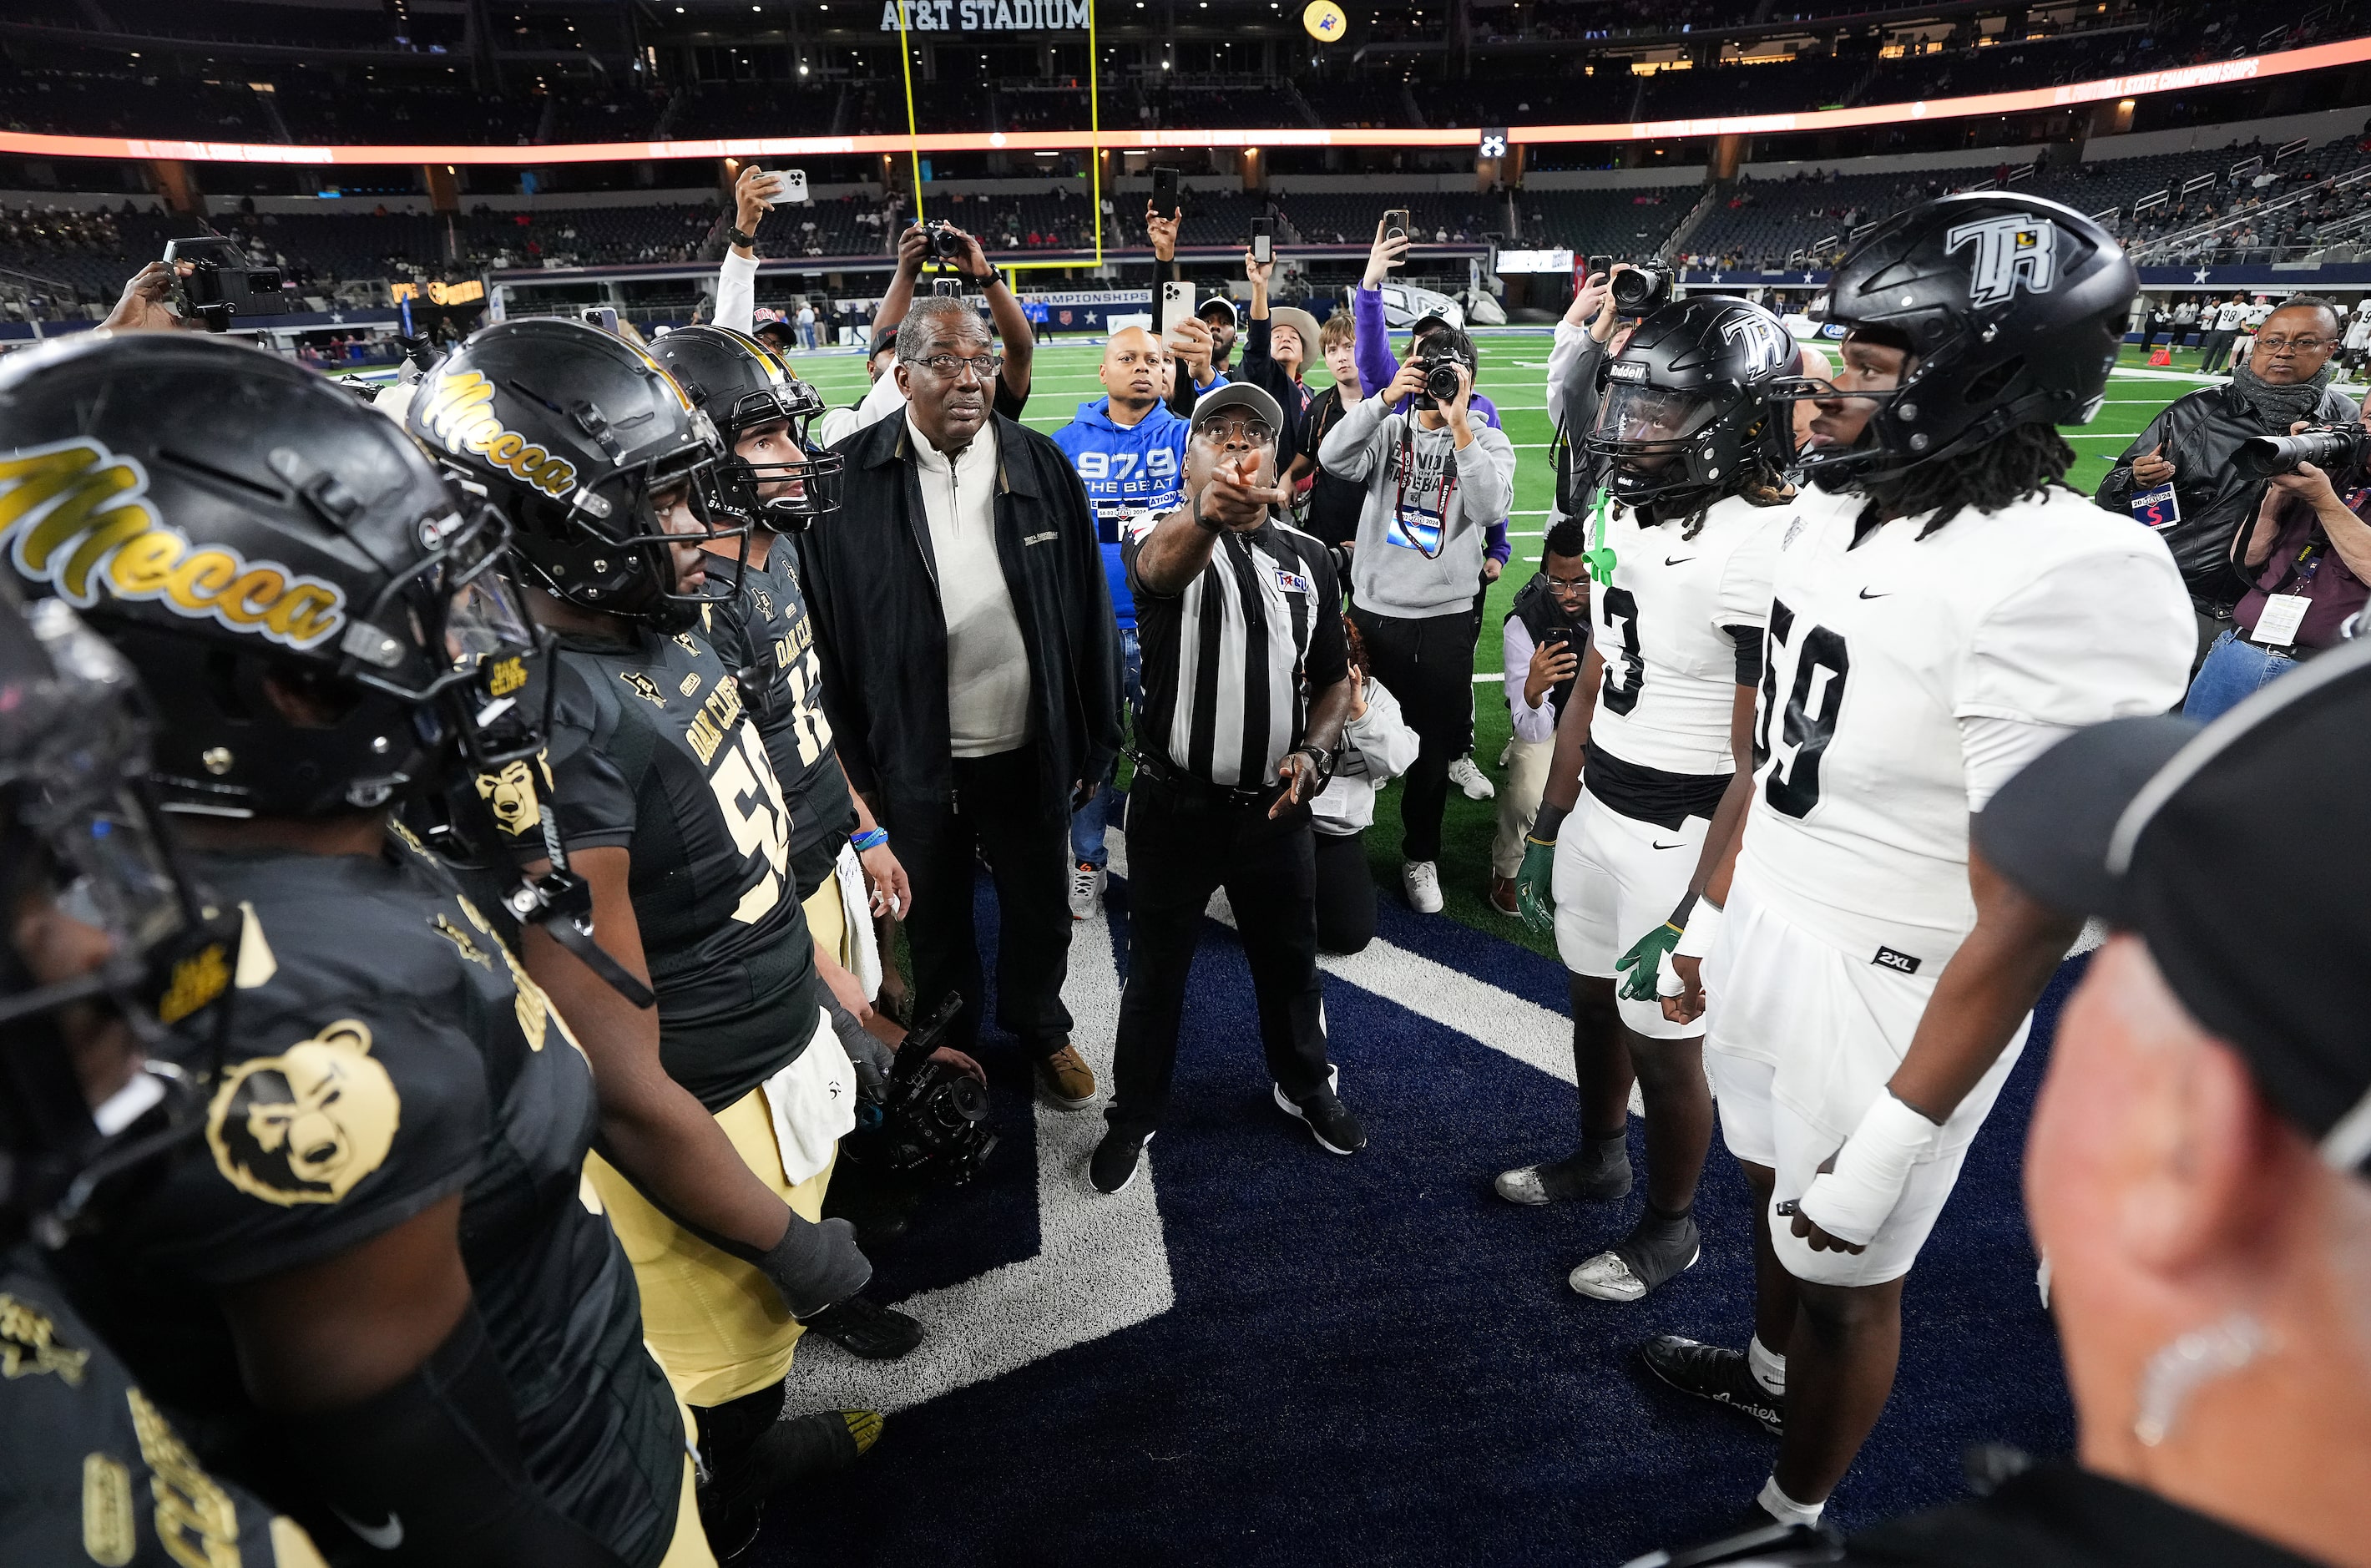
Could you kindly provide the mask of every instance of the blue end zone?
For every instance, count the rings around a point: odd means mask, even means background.
[[[1612,1564],[1732,1519],[1765,1478],[1775,1443],[1736,1417],[1672,1394],[1636,1369],[1635,1346],[1659,1330],[1741,1345],[1751,1331],[1751,1272],[1744,1189],[1725,1149],[1715,1146],[1699,1200],[1704,1260],[1645,1303],[1585,1302],[1563,1283],[1572,1265],[1627,1230],[1640,1198],[1604,1209],[1517,1209],[1489,1194],[1495,1171],[1568,1149],[1577,1121],[1571,1089],[1475,1040],[1332,977],[1327,1009],[1345,1098],[1367,1122],[1371,1146],[1354,1159],[1326,1155],[1268,1101],[1244,958],[1232,931],[1210,924],[1197,963],[1170,1121],[1151,1150],[1176,1305],[1163,1315],[893,1415],[879,1448],[852,1469],[771,1509],[755,1561],[767,1564],[1354,1562]],[[2042,1002],[2032,1039],[1907,1290],[1902,1372],[1885,1415],[1831,1510],[1846,1528],[1957,1496],[1962,1447],[1998,1439],[2048,1455],[2072,1447],[2072,1418],[2049,1322],[2039,1304],[2018,1186],[2021,1141],[2060,1005],[2083,965],[2067,964]],[[991,1177],[940,1201],[881,1269],[876,1294],[886,1300],[1035,1252],[1036,1173],[1024,1070],[1008,1050],[993,1063],[1003,1136]],[[1384,900],[1382,939],[1561,1012],[1563,974],[1555,963],[1446,919],[1417,917]],[[1116,883],[1114,935],[1125,944],[1125,893]],[[789,1409],[808,1410],[793,1368]]]

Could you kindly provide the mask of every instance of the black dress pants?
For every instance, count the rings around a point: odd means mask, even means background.
[[[1403,779],[1403,857],[1410,862],[1438,861],[1450,766],[1471,748],[1473,730],[1473,677],[1475,623],[1470,609],[1422,619],[1386,618],[1354,605],[1350,614],[1367,645],[1372,674],[1399,700],[1405,719],[1420,738],[1420,753]]]
[[[966,1001],[943,1043],[970,1052],[980,1029],[983,972],[974,920],[976,856],[989,862],[998,905],[997,1023],[1035,1057],[1047,1056],[1067,1043],[1072,1019],[1061,999],[1071,927],[1067,900],[1069,818],[1065,803],[1044,799],[1037,749],[1029,747],[980,759],[954,759],[953,803],[896,801],[891,826],[897,855],[908,873],[914,899],[905,924],[913,957],[916,1023],[928,1018],[951,991]]]
[[[1378,923],[1377,895],[1361,830],[1345,835],[1314,832],[1315,900],[1318,944],[1322,952],[1347,956],[1362,952],[1374,937]]]
[[[1209,801],[1156,783],[1139,772],[1127,804],[1130,971],[1121,1001],[1108,1121],[1114,1128],[1141,1135],[1158,1126],[1171,1086],[1187,983],[1204,912],[1213,889],[1226,888],[1249,964],[1267,1070],[1288,1098],[1301,1099],[1329,1084],[1320,977],[1317,966],[1314,854],[1309,809],[1303,805],[1271,821],[1263,807]]]

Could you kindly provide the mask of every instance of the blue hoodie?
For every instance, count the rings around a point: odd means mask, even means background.
[[[1121,628],[1133,629],[1136,621],[1121,554],[1121,520],[1126,513],[1164,514],[1181,501],[1184,462],[1190,422],[1158,401],[1141,422],[1125,429],[1110,420],[1108,397],[1080,404],[1075,421],[1053,433],[1053,439],[1070,460],[1096,513],[1098,532],[1116,616]]]

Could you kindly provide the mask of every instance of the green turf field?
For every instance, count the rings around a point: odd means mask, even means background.
[[[1553,433],[1545,410],[1544,380],[1550,339],[1544,333],[1482,337],[1480,389],[1495,402],[1519,460],[1510,531],[1514,558],[1490,596],[1475,672],[1495,677],[1500,669],[1498,627],[1512,595],[1535,567],[1554,482],[1546,456]],[[1447,914],[1550,954],[1554,945],[1487,906],[1488,852],[1496,823],[1495,801],[1471,802],[1452,787],[1440,865]],[[2204,383],[2195,377],[2143,368],[2137,350],[2129,347],[2095,424],[2068,433],[2080,459],[2068,480],[2087,492],[2095,486],[2113,458],[2164,404]],[[1102,396],[1094,373],[1102,354],[1100,342],[1056,341],[1039,346],[1025,424],[1047,432],[1070,422],[1079,402]],[[793,367],[816,386],[828,404],[846,403],[860,395],[866,384],[862,360],[850,353],[792,354]],[[1476,687],[1476,759],[1495,783],[1501,777],[1496,762],[1510,734],[1508,709],[1496,679]],[[1398,791],[1386,790],[1378,800],[1375,827],[1367,837],[1382,896],[1399,897]],[[2176,352],[2175,371],[2194,370],[2198,351]]]

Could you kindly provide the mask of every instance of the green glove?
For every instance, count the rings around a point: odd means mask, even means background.
[[[1641,1002],[1655,1002],[1658,998],[1658,978],[1661,965],[1683,935],[1683,926],[1667,920],[1636,943],[1617,961],[1617,970],[1630,971],[1618,991],[1623,998]]]
[[[1518,907],[1525,927],[1539,935],[1548,935],[1554,931],[1553,870],[1556,846],[1553,841],[1544,842],[1534,837],[1527,839],[1523,860],[1518,875]]]

